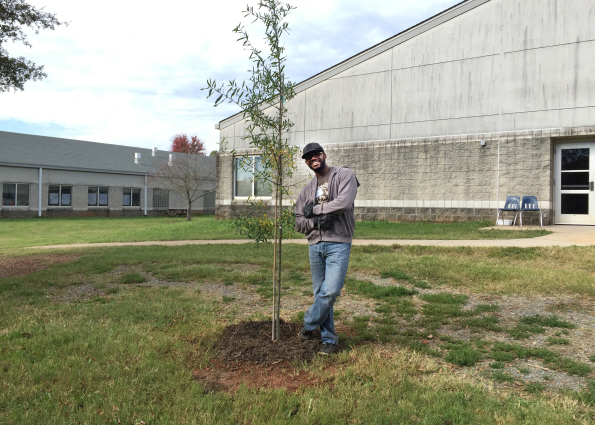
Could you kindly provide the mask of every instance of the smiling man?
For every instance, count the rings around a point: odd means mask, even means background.
[[[310,263],[313,287],[314,303],[305,313],[303,325],[299,333],[300,338],[311,339],[313,330],[320,328],[323,345],[319,351],[320,355],[328,355],[336,351],[338,346],[338,336],[334,329],[333,306],[343,286],[348,266],[351,245],[355,226],[354,211],[354,202],[359,184],[353,172],[346,167],[329,167],[326,163],[326,155],[322,147],[317,143],[309,143],[304,147],[302,158],[316,175],[301,191],[295,204],[296,222],[295,229],[308,239]]]

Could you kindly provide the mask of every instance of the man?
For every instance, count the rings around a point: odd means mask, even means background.
[[[317,143],[309,143],[304,147],[302,157],[308,166],[316,175],[301,191],[295,205],[296,220],[295,231],[305,234],[309,244],[309,254],[314,296],[314,304],[305,312],[303,325],[299,333],[300,338],[311,339],[312,331],[320,327],[323,345],[318,354],[328,355],[336,351],[338,344],[338,336],[334,329],[333,306],[343,286],[348,266],[351,245],[355,226],[354,213],[354,202],[359,184],[353,172],[345,167],[329,167],[326,163],[326,155],[322,147]]]

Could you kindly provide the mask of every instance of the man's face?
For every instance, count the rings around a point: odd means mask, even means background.
[[[315,172],[323,170],[326,164],[326,155],[322,152],[312,152],[304,159],[307,165],[311,170]]]

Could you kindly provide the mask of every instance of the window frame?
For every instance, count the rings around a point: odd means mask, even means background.
[[[260,199],[267,200],[272,199],[272,189],[270,194],[266,195],[255,195],[257,182],[255,178],[256,158],[261,158],[261,155],[249,155],[246,157],[250,158],[252,164],[251,179],[251,195],[248,196],[244,195],[237,195],[238,188],[237,179],[238,175],[238,171],[245,171],[244,167],[238,167],[238,160],[245,160],[246,156],[235,156],[233,160],[233,199]]]
[[[26,207],[30,207],[30,183],[2,183],[2,208],[11,208]],[[4,197],[4,187],[7,185],[14,186],[14,205],[5,204]],[[19,204],[19,186],[27,186],[27,197],[26,204]]]
[[[72,207],[73,199],[73,185],[50,184],[48,187],[48,196],[47,203],[48,207]],[[52,188],[56,188],[54,187],[58,187],[58,203],[50,203],[50,196]],[[63,203],[63,188],[70,188],[70,196],[68,205]]]
[[[141,205],[141,190],[140,188],[130,187],[124,187],[122,191],[122,206],[125,207],[129,207],[131,208],[136,207],[140,207]],[[131,203],[127,204],[124,202],[125,191],[127,190],[131,191],[130,192],[130,202]],[[138,205],[135,205],[133,201],[134,201],[134,191],[138,191]]]
[[[88,186],[87,189],[88,189],[87,196],[87,206],[90,207],[109,207],[109,187],[103,186]],[[94,204],[89,203],[89,194],[91,189],[95,189],[96,190],[95,195],[96,193],[96,203]],[[105,204],[101,204],[101,189],[105,189],[105,195],[107,196],[107,200]]]

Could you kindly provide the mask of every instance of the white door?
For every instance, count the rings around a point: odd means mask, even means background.
[[[579,224],[584,225],[595,224],[595,193],[594,189],[595,173],[595,141],[585,143],[572,143],[556,145],[554,153],[555,170],[554,191],[554,206],[555,224]]]

